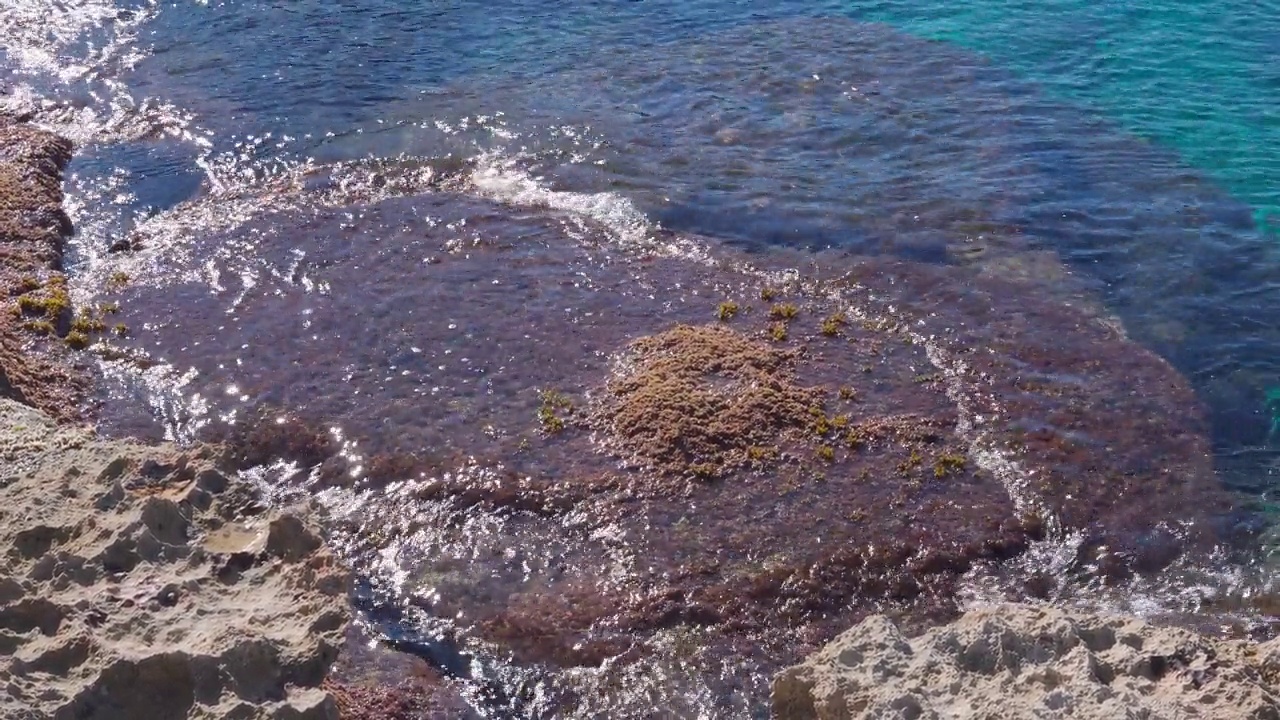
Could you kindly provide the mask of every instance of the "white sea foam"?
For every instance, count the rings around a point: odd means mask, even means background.
[[[614,192],[589,193],[551,190],[519,166],[519,159],[505,156],[501,153],[489,152],[480,155],[470,179],[473,187],[478,194],[496,201],[512,205],[550,209],[576,214],[596,222],[608,229],[617,241],[629,245],[643,245],[654,236],[655,226],[635,205],[629,198]]]

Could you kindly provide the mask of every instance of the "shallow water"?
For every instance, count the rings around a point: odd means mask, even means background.
[[[1277,451],[1270,389],[1280,383],[1280,264],[1270,226],[1280,173],[1271,64],[1259,63],[1277,14],[1223,5],[1216,14],[1180,12],[1173,2],[1130,8],[972,4],[946,10],[921,3],[668,2],[553,10],[534,3],[413,7],[388,0],[338,8],[326,3],[66,3],[42,23],[40,3],[3,8],[8,103],[82,143],[69,180],[75,292],[84,303],[119,303],[125,337],[105,337],[103,430],[186,441],[269,407],[326,427],[350,474],[378,478],[368,487],[321,478],[348,550],[367,570],[370,616],[461,674],[458,652],[487,658],[472,676],[478,705],[527,717],[626,705],[637,716],[675,696],[686,716],[756,713],[779,656],[747,658],[736,635],[686,638],[691,622],[634,635],[655,661],[586,671],[570,661],[507,663],[484,622],[546,622],[528,582],[548,593],[610,598],[582,569],[608,568],[614,592],[652,590],[639,557],[668,573],[718,559],[753,578],[826,556],[798,538],[820,516],[850,545],[903,532],[894,526],[832,524],[852,501],[934,515],[937,547],[978,542],[965,511],[948,520],[927,482],[844,491],[807,484],[815,447],[786,451],[809,460],[746,483],[740,493],[703,498],[707,527],[700,540],[660,540],[685,514],[656,497],[630,518],[573,479],[642,471],[610,444],[597,416],[567,440],[537,423],[549,387],[600,413],[608,378],[630,342],[680,323],[711,324],[721,301],[740,302],[750,331],[768,338],[761,287],[792,287],[809,315],[785,342],[823,349],[817,320],[845,308],[873,328],[898,327],[888,350],[824,350],[800,374],[816,387],[866,381],[861,413],[939,418],[955,438],[911,452],[968,454],[973,507],[999,519],[1042,508],[1063,530],[1046,543],[1015,527],[1019,558],[964,554],[960,575],[920,591],[977,601],[1030,594],[1236,623],[1264,633],[1271,619],[1239,598],[1266,588],[1268,577],[1235,567],[1206,546],[1252,526],[1272,495]],[[946,616],[859,588],[820,620],[804,619],[809,644],[872,609]],[[838,454],[823,475],[844,479],[911,460]],[[1108,563],[1162,568],[1183,544],[1200,552],[1116,590]],[[799,493],[775,510],[760,489],[780,477]],[[738,535],[750,526],[788,550],[775,559]],[[595,627],[583,640],[593,653],[619,652],[616,637]],[[562,479],[566,494],[511,484],[511,477]],[[711,648],[689,667],[660,660],[690,645]],[[1118,562],[1093,553],[1104,540],[1122,548]],[[1224,616],[1204,609],[1226,595],[1236,599]],[[547,501],[565,515],[519,515]],[[854,273],[858,292],[824,285]]]
[[[1244,515],[1214,477],[1193,394],[1164,362],[1122,340],[1099,308],[1042,298],[1038,283],[993,278],[976,268],[873,255],[789,253],[742,253],[713,239],[659,232],[624,245],[605,226],[571,212],[506,205],[455,192],[469,184],[446,176],[406,197],[369,198],[364,187],[319,196],[314,179],[272,193],[228,231],[205,213],[247,207],[216,199],[181,209],[207,231],[182,250],[159,253],[153,279],[109,291],[134,336],[111,341],[123,357],[142,350],[161,363],[136,375],[126,359],[106,362],[107,381],[143,392],[143,403],[108,403],[101,418],[114,431],[146,435],[154,426],[144,397],[157,386],[196,394],[153,407],[178,437],[229,419],[245,426],[260,405],[269,409],[261,458],[311,463],[334,454],[306,479],[280,467],[258,474],[276,492],[314,494],[332,510],[338,545],[362,568],[371,619],[490,696],[483,704],[537,717],[648,716],[657,696],[690,703],[687,712],[731,717],[762,712],[769,675],[869,611],[890,609],[914,625],[950,616],[959,590],[1092,598],[1091,584],[1162,569],[1179,554],[1207,564]],[[686,402],[674,384],[628,406],[634,369],[665,357],[683,360],[711,346],[683,345],[648,355],[641,349],[679,322],[733,348],[716,370],[701,369]],[[702,433],[670,412],[699,414],[755,387],[777,388],[761,402],[706,413],[710,444],[729,449],[699,481],[684,476],[695,463],[648,439],[670,425],[690,444]],[[1067,555],[1060,574],[1027,565],[1007,573],[1000,562],[1047,541]],[[314,440],[287,415],[332,423]],[[1165,609],[1183,611],[1189,598],[1167,593]],[[165,381],[173,367],[192,369],[180,382]]]

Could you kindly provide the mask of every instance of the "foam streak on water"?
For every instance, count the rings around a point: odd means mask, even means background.
[[[536,179],[519,169],[517,161],[489,153],[477,157],[476,168],[469,181],[479,194],[512,205],[545,208],[573,213],[588,218],[609,228],[618,240],[627,244],[640,245],[651,238],[653,229],[650,222],[629,199],[614,193],[601,193],[555,192],[539,185]]]

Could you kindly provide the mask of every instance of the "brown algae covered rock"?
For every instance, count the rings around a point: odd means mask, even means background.
[[[888,619],[879,615],[867,618],[797,666],[785,670],[773,680],[772,711],[776,720],[854,720],[860,718],[905,717],[968,720],[1067,717],[1097,720],[1132,717],[1166,720],[1185,718],[1265,720],[1280,717],[1280,640],[1258,645],[1237,641],[1212,639],[1188,630],[1152,626],[1136,618],[1029,605],[1005,605],[972,610],[953,622],[909,639]]]
[[[927,344],[949,394],[968,418],[971,452],[1004,482],[1023,508],[1043,515],[1064,531],[1080,533],[1084,540],[1081,551],[1097,571],[1118,580],[1136,571],[1159,570],[1188,548],[1204,549],[1245,539],[1247,524],[1236,511],[1236,498],[1225,490],[1214,469],[1205,410],[1187,380],[1158,355],[1128,340],[1118,323],[1087,308],[1027,298],[1035,286],[993,278],[967,283],[950,282],[940,269],[889,263],[869,281],[865,270],[858,273],[860,287],[901,308],[900,316],[917,341]]]
[[[561,717],[645,717],[658,697],[712,697],[727,717],[749,714],[766,700],[768,678],[871,613],[892,613],[913,630],[954,618],[974,572],[1006,572],[1011,594],[1025,594],[1029,570],[1011,561],[1044,540],[1080,548],[1079,557],[1035,586],[1039,595],[1158,569],[1181,552],[1215,547],[1235,508],[1213,473],[1200,410],[1186,382],[1163,360],[1133,344],[1090,304],[1071,306],[1035,287],[963,268],[857,255],[741,254],[713,240],[657,230],[627,246],[591,220],[543,207],[515,208],[453,191],[309,209],[286,207],[191,241],[191,262],[211,261],[221,277],[240,278],[243,262],[266,268],[258,285],[210,291],[201,279],[168,272],[120,291],[124,317],[147,331],[119,342],[133,350],[159,352],[180,372],[193,368],[210,415],[242,418],[238,433],[269,449],[245,454],[267,464],[288,449],[302,494],[318,494],[332,511],[338,548],[363,571],[398,634],[422,629],[424,646],[442,635],[470,659],[488,658],[505,693]],[[219,251],[252,240],[254,258]]]
[[[325,688],[333,693],[341,720],[470,720],[481,717],[472,710],[463,696],[461,686],[455,681],[442,676],[438,670],[419,657],[395,651],[378,643],[358,621],[348,625],[346,643],[325,684]]]
[[[621,370],[610,382],[606,409],[619,447],[656,471],[679,475],[687,472],[710,480],[734,468],[775,455],[779,436],[789,431],[804,431],[822,409],[822,389],[796,387],[788,377],[797,358],[796,351],[785,351],[725,327],[681,325],[662,333],[638,339],[629,346],[630,354],[618,360]]]
[[[337,718],[335,701],[320,687],[340,645],[348,619],[348,574],[325,550],[305,507],[280,512],[263,509],[245,485],[219,471],[214,451],[205,447],[188,451],[99,440],[83,429],[57,426],[47,415],[9,400],[0,400],[0,547],[7,548],[0,561],[0,715],[17,720],[77,718]]]
[[[61,237],[70,232],[70,222],[62,208],[62,171],[71,158],[72,146],[68,140],[26,124],[8,123],[0,118],[0,234],[4,239],[6,254],[17,252],[28,253],[38,266],[57,266],[61,261]],[[30,271],[34,265],[17,269]]]
[[[71,232],[71,223],[62,208],[62,172],[72,153],[70,141],[23,123],[11,123],[0,117],[0,302],[4,307],[0,309],[0,397],[10,397],[42,409],[60,419],[78,417],[80,400],[86,390],[86,380],[66,362],[67,349],[60,343],[32,351],[29,343],[36,335],[65,334],[69,328],[71,306],[61,266],[63,241]]]

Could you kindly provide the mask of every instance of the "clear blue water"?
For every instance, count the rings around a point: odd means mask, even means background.
[[[383,104],[414,89],[472,76],[534,77],[591,64],[601,53],[622,52],[648,44],[688,41],[710,32],[767,20],[806,15],[839,15],[863,21],[883,22],[912,35],[949,42],[978,53],[1036,85],[1040,90],[1116,122],[1123,130],[1171,149],[1251,207],[1260,227],[1274,231],[1280,206],[1280,38],[1278,3],[1169,1],[1131,3],[1054,2],[982,2],[946,5],[933,2],[707,2],[581,3],[550,9],[536,3],[504,3],[500,9],[465,3],[418,8],[388,1],[337,9],[319,4],[228,3],[169,8],[152,26],[155,55],[169,82],[178,79],[201,97],[225,100],[245,128],[311,127],[333,129],[375,117]]]
[[[235,177],[260,176],[280,162],[311,158],[321,163],[371,157],[470,157],[485,149],[515,154],[562,189],[623,191],[657,222],[751,243],[815,247],[896,243],[924,256],[987,231],[989,241],[1055,251],[1099,292],[1135,338],[1162,353],[1194,381],[1215,413],[1215,433],[1225,463],[1246,454],[1237,482],[1261,483],[1257,458],[1272,428],[1266,392],[1280,383],[1280,281],[1271,216],[1280,204],[1280,113],[1275,60],[1280,21],[1263,3],[875,3],[749,2],[537,3],[446,3],[420,7],[386,0],[354,4],[238,2],[138,5],[129,45],[146,53],[125,71],[112,64],[61,91],[92,105],[108,80],[122,80],[133,99],[156,98],[192,115],[212,147],[170,142],[116,145],[82,155],[78,165],[88,176],[126,167],[137,207],[166,208],[194,193],[213,162]],[[467,117],[498,114],[520,137],[518,149],[489,131],[439,131]],[[883,23],[890,32],[859,40],[853,21]],[[100,45],[120,30],[92,22],[84,36]],[[561,127],[584,129],[597,147],[586,153]],[[886,71],[883,81],[858,57],[875,57]]]
[[[41,2],[0,7],[7,81],[94,111],[87,116],[48,115],[83,140],[70,185],[81,231],[74,248],[88,292],[115,267],[105,248],[132,230],[164,230],[167,211],[202,193],[270,183],[301,164],[376,160],[394,182],[408,167],[456,168],[467,163],[517,169],[545,190],[619,196],[640,214],[596,213],[626,234],[635,222],[719,237],[748,252],[847,250],[1040,278],[1047,293],[1093,298],[1118,318],[1130,338],[1161,355],[1188,377],[1210,413],[1216,461],[1225,483],[1270,498],[1280,447],[1280,28],[1280,3],[1268,1],[1028,2],[665,0],[638,2],[301,2],[65,3],[47,19]]]

